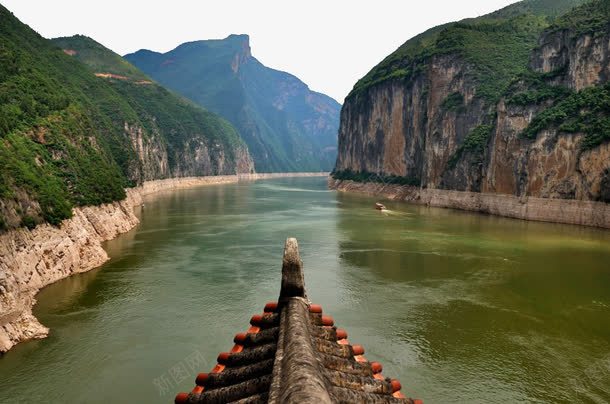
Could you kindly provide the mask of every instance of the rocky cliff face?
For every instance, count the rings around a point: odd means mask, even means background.
[[[45,286],[72,275],[88,271],[101,265],[108,259],[108,255],[102,247],[102,243],[134,228],[140,222],[134,212],[142,203],[143,198],[159,192],[212,184],[222,184],[271,178],[294,177],[325,176],[325,173],[280,173],[266,174],[247,173],[238,175],[174,178],[145,182],[139,187],[126,190],[127,198],[121,201],[99,206],[80,207],[73,210],[73,218],[62,221],[61,226],[41,225],[32,230],[22,229],[14,229],[0,235],[0,354],[7,351],[17,343],[32,339],[45,337],[49,331],[32,314],[36,293]]]
[[[0,233],[19,227],[33,228],[44,223],[59,225],[63,220],[71,217],[72,207],[96,205],[122,200],[125,196],[124,187],[139,185],[148,180],[190,176],[227,175],[253,172],[253,164],[248,154],[247,147],[233,126],[226,120],[189,102],[150,80],[146,75],[115,53],[89,38],[82,36],[49,40],[42,37],[0,5],[0,136]]]
[[[607,35],[588,34],[576,36],[568,29],[543,34],[541,38],[539,47],[532,56],[532,68],[543,73],[548,73],[556,71],[565,71],[562,75],[557,78],[557,84],[562,84],[576,90],[581,90],[587,87],[604,83],[608,80],[610,73],[609,43]]]
[[[107,260],[108,256],[101,246],[101,243],[129,230],[139,222],[132,209],[141,204],[141,195],[132,189],[124,201],[118,202],[97,207],[76,208],[72,219],[64,221],[61,227],[42,225],[33,230],[19,229],[0,235],[0,353],[4,352],[20,341],[47,336],[48,331],[32,314],[32,308],[35,302],[34,296],[42,287],[73,274],[84,272],[99,266]]]
[[[471,129],[479,125],[491,109],[482,102],[474,98],[475,86],[467,77],[470,67],[458,58],[445,56],[433,59],[426,75],[420,75],[406,85],[398,81],[391,81],[370,89],[366,95],[348,99],[342,111],[339,135],[339,153],[336,170],[351,170],[408,177],[419,180],[425,187],[452,187],[456,189],[476,189],[480,187],[481,173],[471,172],[470,167],[461,165],[450,171],[445,170],[448,162]],[[460,93],[468,110],[457,111],[444,108],[443,104],[448,95]],[[463,177],[463,171],[469,171],[468,177]]]
[[[144,49],[124,57],[152,78],[213,112],[217,113],[231,122],[247,144],[258,172],[306,171],[330,171],[336,158],[337,138],[340,105],[328,96],[312,91],[303,82],[293,75],[266,67],[252,55],[248,35],[231,35],[223,40],[206,40],[182,44],[172,51],[162,54]]]
[[[552,105],[553,99],[538,99],[529,103],[515,103],[508,92],[495,103],[478,95],[479,87],[474,79],[476,66],[458,54],[431,56],[425,69],[408,80],[396,79],[386,80],[348,98],[342,110],[339,134],[339,153],[335,171],[365,172],[406,177],[426,188],[539,197],[601,201],[608,192],[608,172],[610,168],[610,144],[605,140],[588,149],[581,146],[586,133],[572,130],[568,133],[554,126],[538,132],[534,138],[524,137],[523,133],[537,115]],[[610,72],[608,52],[610,37],[609,33],[580,34],[568,29],[558,29],[544,33],[530,56],[529,72],[544,78],[547,87],[553,91],[564,86],[574,92],[606,83]],[[530,91],[528,82],[522,80],[512,85],[522,92]]]
[[[238,146],[228,150],[221,144],[208,142],[206,138],[195,136],[186,139],[181,143],[169,148],[163,137],[155,132],[148,136],[141,126],[129,124],[125,122],[125,133],[129,139],[137,158],[132,164],[130,170],[130,178],[137,183],[163,178],[194,177],[200,176],[248,173],[254,172],[254,165],[246,146]],[[226,157],[230,154],[231,158]]]
[[[497,106],[497,117],[493,134],[490,141],[482,191],[549,198],[588,200],[603,200],[602,195],[606,190],[601,187],[610,165],[610,145],[607,141],[589,150],[582,150],[583,133],[564,133],[556,129],[542,130],[534,140],[523,139],[520,135],[533,119],[547,105],[510,106],[504,98]],[[556,86],[565,86],[576,91],[607,82],[609,70],[608,46],[610,38],[607,34],[594,38],[591,34],[575,37],[568,29],[543,35],[539,48],[533,52],[531,66],[534,71],[548,74],[560,72],[553,80]]]
[[[128,140],[130,157],[125,171],[126,177],[131,183],[140,185],[146,182],[159,179],[246,174],[254,173],[254,164],[246,146],[242,143],[228,146],[224,143],[211,141],[205,137],[195,133],[179,142],[169,143],[166,137],[155,130],[149,131],[144,130],[141,125],[124,122],[124,136]],[[0,199],[0,232],[0,236],[4,231],[22,226],[22,215],[36,217],[42,209],[39,202],[26,192],[18,189],[10,199]]]
[[[104,79],[105,84],[114,89],[137,114],[121,121],[119,116],[113,116],[115,126],[123,125],[123,134],[128,140],[125,145],[137,158],[129,162],[128,177],[130,181],[137,184],[162,178],[217,175],[228,175],[242,173],[252,173],[254,167],[246,146],[231,125],[217,116],[193,106],[151,81],[146,75],[120,56],[88,37],[78,35],[71,37],[56,38],[51,41],[74,58],[88,67],[96,77]],[[250,56],[249,45],[236,54],[240,56],[234,60],[236,70]]]

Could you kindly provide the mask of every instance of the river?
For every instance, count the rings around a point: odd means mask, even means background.
[[[364,345],[367,359],[381,361],[385,375],[401,380],[404,394],[422,399],[428,404],[454,402],[610,402],[610,231],[589,228],[530,222],[389,202],[387,214],[373,209],[374,198],[327,191],[325,178],[294,178],[202,187],[151,196],[139,213],[142,223],[134,230],[106,244],[111,260],[99,269],[58,282],[40,291],[34,313],[51,331],[49,338],[20,344],[0,359],[0,403],[87,403],[172,402],[175,393],[192,389],[197,372],[211,370],[218,352],[230,350],[234,333],[245,331],[251,316],[260,312],[266,302],[276,300],[279,291],[281,259],[285,237],[298,237],[309,297],[335,319],[335,323],[348,331],[350,342]]]

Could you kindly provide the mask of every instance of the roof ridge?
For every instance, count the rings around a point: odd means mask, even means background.
[[[231,352],[221,353],[218,357],[218,363],[210,373],[201,373],[196,377],[197,386],[189,393],[181,393],[176,396],[175,404],[198,403],[312,403],[318,404],[363,402],[423,404],[421,400],[411,400],[401,394],[401,384],[396,379],[383,378],[381,363],[368,361],[364,356],[364,348],[359,345],[351,345],[347,339],[347,332],[336,328],[332,317],[323,315],[321,306],[309,302],[306,295],[302,262],[299,253],[297,240],[289,237],[285,244],[282,269],[282,280],[279,300],[265,305],[264,314],[253,316],[247,333],[236,334]]]

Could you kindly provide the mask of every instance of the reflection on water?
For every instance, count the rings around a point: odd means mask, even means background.
[[[486,402],[495,401],[604,401],[610,399],[610,310],[599,303],[610,299],[610,278],[608,233],[597,230],[535,223],[420,207],[387,204],[389,209],[397,209],[400,214],[374,215],[369,212],[370,200],[341,194],[338,199],[351,208],[339,210],[337,226],[345,235],[340,244],[344,283],[351,286],[360,297],[360,315],[368,320],[369,345],[409,381],[403,383],[419,396],[433,398],[432,402],[446,402],[453,396]],[[385,343],[395,347],[384,356]]]
[[[298,237],[304,261],[309,295],[349,331],[351,342],[364,344],[369,359],[383,362],[386,375],[400,378],[405,392],[434,404],[452,401],[497,402],[529,401],[562,402],[605,402],[610,400],[610,232],[593,229],[522,221],[387,202],[388,212],[375,211],[372,198],[326,191],[324,178],[299,178],[205,187],[151,197],[139,213],[143,221],[137,229],[106,244],[112,261],[97,270],[64,280],[41,291],[35,312],[44,324],[53,328],[49,338],[20,345],[0,360],[0,402],[65,402],[67,395],[75,402],[169,402],[177,391],[192,388],[195,373],[213,368],[217,354],[230,348],[233,335],[247,327],[249,318],[277,296],[283,240],[290,235]],[[196,369],[189,369],[189,358],[198,358]]]

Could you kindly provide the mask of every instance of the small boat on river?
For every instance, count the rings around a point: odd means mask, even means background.
[[[374,204],[376,209],[381,211],[386,210],[388,209],[385,207],[386,206],[382,204],[378,202]]]

